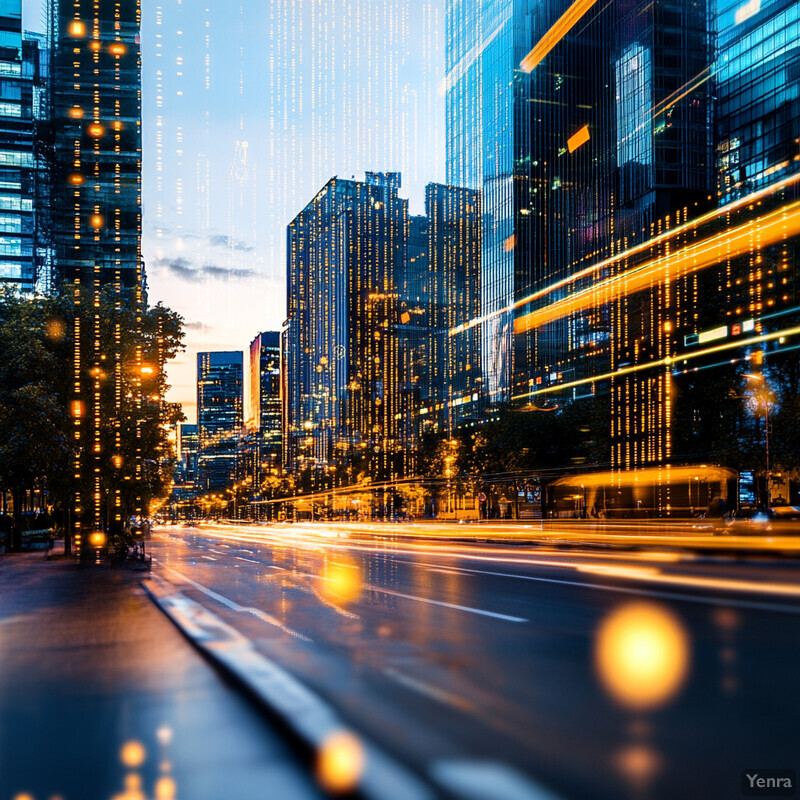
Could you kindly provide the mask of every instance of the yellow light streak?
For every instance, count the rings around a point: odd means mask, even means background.
[[[622,368],[602,374],[540,389],[512,396],[513,400],[523,399],[542,394],[547,394],[571,388],[663,366],[669,366],[681,361],[687,361],[710,354],[745,347],[749,345],[773,340],[785,336],[800,334],[800,326],[771,333],[763,334],[744,340],[736,340],[723,344],[693,352],[687,352],[673,356],[668,356],[658,360]]]
[[[514,333],[525,332],[581,310],[593,307],[599,302],[606,304],[648,288],[652,283],[664,280],[671,282],[723,261],[751,251],[756,233],[759,246],[763,248],[800,233],[800,200],[711,237],[695,245],[687,246],[674,253],[663,256],[601,281],[594,285],[519,318],[514,321]]]
[[[537,43],[521,62],[520,67],[524,72],[529,73],[533,71],[549,53],[598,0],[575,0],[566,11]]]
[[[454,335],[494,318],[510,312],[546,295],[572,283],[588,277],[610,266],[656,246],[684,232],[693,230],[709,222],[732,213],[766,197],[775,194],[792,185],[800,182],[800,173],[787,177],[769,186],[756,191],[680,225],[617,254],[595,263],[526,296],[503,308],[475,318],[450,329],[449,335]]]

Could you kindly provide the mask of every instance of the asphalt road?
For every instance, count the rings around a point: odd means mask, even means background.
[[[508,797],[529,778],[567,798],[738,798],[743,769],[800,768],[800,564],[768,555],[749,558],[661,549],[598,552],[530,545],[489,544],[411,538],[419,529],[399,525],[339,526],[303,524],[265,527],[224,525],[157,529],[151,547],[158,571],[200,601],[254,640],[261,650],[331,701],[354,725],[418,771],[438,776],[443,784],[470,788],[476,797]]]

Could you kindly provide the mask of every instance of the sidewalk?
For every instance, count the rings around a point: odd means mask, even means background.
[[[142,574],[100,567],[81,567],[60,558],[47,561],[42,553],[0,556],[0,800],[11,800],[19,795],[41,800],[58,797],[62,800],[204,800],[281,798],[300,800],[323,797],[283,740],[239,694],[227,686],[148,598],[139,585]]]

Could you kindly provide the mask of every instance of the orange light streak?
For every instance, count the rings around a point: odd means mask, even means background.
[[[800,202],[795,202],[763,216],[711,237],[695,245],[685,247],[675,253],[663,256],[604,280],[594,285],[514,320],[514,332],[521,333],[539,327],[572,313],[594,307],[597,303],[606,304],[646,289],[654,282],[665,280],[672,282],[727,259],[736,257],[752,250],[753,236],[757,233],[760,247],[766,247],[800,233]]]
[[[575,0],[567,10],[537,43],[521,62],[520,67],[524,72],[529,73],[533,71],[549,53],[598,0]]]
[[[567,146],[569,153],[572,153],[584,144],[590,140],[590,134],[588,125],[584,125],[568,139]]]

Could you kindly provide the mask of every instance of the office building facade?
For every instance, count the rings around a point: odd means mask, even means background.
[[[243,427],[243,351],[224,351],[220,352],[202,352],[197,354],[197,423],[198,429],[197,488],[204,492],[224,488],[233,484],[237,478],[237,455]]]
[[[55,159],[52,178],[54,211],[52,218],[55,275],[58,281],[82,281],[84,285],[116,285],[124,289],[136,289],[142,285],[141,232],[141,101],[140,0],[122,2],[79,0],[53,0],[50,23],[53,37],[51,69]]]
[[[399,197],[400,174],[367,173],[365,182],[332,178],[288,226],[287,263],[286,389],[284,427],[284,461],[289,469],[317,472],[340,468],[369,475],[373,479],[389,479],[403,474],[406,455],[403,433],[407,428],[399,398],[402,385],[398,352],[399,301],[396,282],[406,260],[407,201]]]
[[[40,71],[39,41],[23,34],[21,0],[9,0],[0,6],[0,283],[27,295],[47,286],[36,252],[36,225],[34,201],[39,187],[39,174],[35,141],[35,125],[41,99],[44,77]]]
[[[615,294],[611,291],[629,270],[661,253],[656,246],[626,253],[708,208],[711,185],[711,114],[709,84],[709,46],[706,5],[685,0],[662,0],[646,6],[624,0],[606,4],[499,0],[474,6],[453,1],[448,4],[448,176],[475,180],[482,202],[481,309],[483,387],[489,404],[509,402],[533,410],[579,400],[598,402],[610,415],[613,466],[622,469],[669,462],[669,371],[644,375],[646,363],[665,357],[693,299],[691,284]],[[471,115],[478,131],[464,132],[463,113],[476,107],[475,94],[482,99],[481,114]],[[633,376],[616,379],[611,374],[630,365]]]

